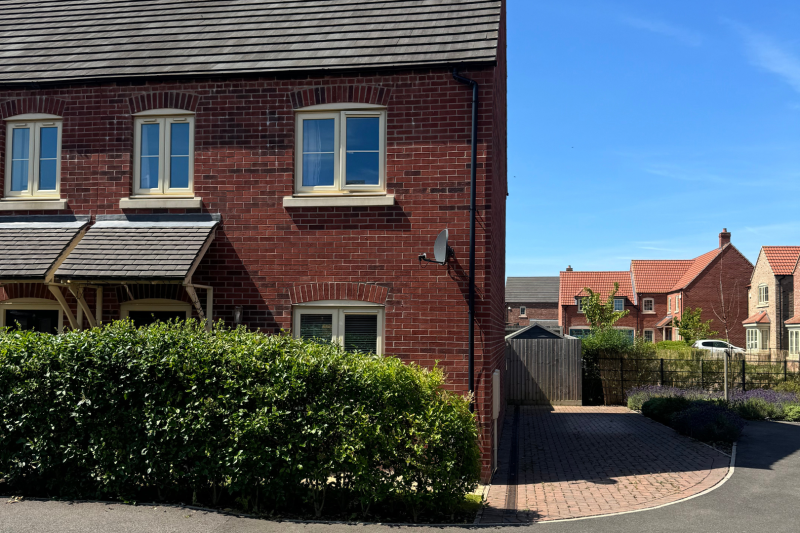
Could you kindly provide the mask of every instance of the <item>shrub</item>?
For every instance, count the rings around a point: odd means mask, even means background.
[[[683,341],[661,341],[655,344],[657,349],[672,350],[680,350],[685,349],[691,345]]]
[[[626,393],[628,400],[627,404],[629,409],[634,410],[642,410],[642,405],[647,401],[653,398],[684,398],[691,401],[700,400],[710,400],[714,399],[715,395],[700,389],[682,389],[675,387],[649,386],[642,386],[629,389]]]
[[[790,405],[786,407],[785,414],[785,420],[791,422],[796,422],[800,421],[800,405],[794,404],[796,405]]]
[[[663,424],[670,425],[674,414],[686,409],[693,403],[689,400],[682,397],[656,397],[645,401],[642,406],[642,414]]]
[[[401,362],[398,358],[346,352],[335,346],[222,328],[209,333],[198,323],[190,321],[137,329],[129,322],[55,336],[30,332],[0,332],[0,475],[12,490],[25,494],[80,498],[162,499],[216,504],[223,498],[251,511],[296,508],[301,501],[319,517],[326,505],[368,513],[372,504],[402,500],[415,518],[424,509],[451,510],[476,486],[480,468],[475,419],[469,411],[467,399],[444,390],[444,373]],[[334,491],[338,498],[325,498]]]
[[[752,420],[771,419],[783,419],[785,415],[785,406],[798,402],[798,396],[790,392],[782,392],[765,389],[755,389],[744,392],[738,391],[732,391],[730,395],[730,404],[733,410],[737,412],[743,418]]]
[[[800,397],[800,376],[794,375],[788,380],[780,383],[775,386],[774,390],[782,392],[788,392],[793,393],[799,397]]]
[[[675,413],[672,419],[672,426],[680,433],[705,442],[735,442],[740,436],[745,422],[735,413],[725,407],[708,402],[693,402],[687,409]]]

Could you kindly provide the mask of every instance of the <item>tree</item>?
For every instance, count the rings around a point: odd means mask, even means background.
[[[629,310],[617,311],[614,310],[614,299],[619,288],[619,284],[615,282],[613,290],[604,303],[599,294],[592,291],[593,290],[585,286],[584,291],[589,295],[582,298],[582,309],[593,331],[603,330],[612,328],[615,323],[629,313]]]
[[[681,337],[687,344],[691,345],[697,340],[711,338],[719,332],[711,330],[711,324],[714,320],[709,320],[704,323],[701,319],[702,308],[696,308],[694,309],[688,308],[682,312],[682,319],[676,318],[673,319],[673,325],[678,328],[678,332]]]

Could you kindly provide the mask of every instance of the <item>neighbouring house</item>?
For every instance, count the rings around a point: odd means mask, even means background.
[[[561,273],[560,310],[559,319],[565,333],[579,337],[588,334],[589,326],[580,308],[580,299],[586,295],[585,286],[607,298],[617,281],[620,287],[615,300],[615,309],[630,311],[616,325],[633,335],[641,335],[646,341],[679,340],[678,330],[673,324],[673,318],[680,318],[686,308],[702,308],[702,321],[712,320],[712,329],[718,332],[718,336],[724,338],[727,332],[730,342],[738,346],[744,346],[745,332],[741,322],[746,314],[747,302],[747,289],[754,266],[731,242],[731,233],[724,229],[719,235],[718,247],[691,260],[632,260],[630,270],[617,272],[581,272],[568,270]]]
[[[4,5],[0,72],[0,324],[52,332],[79,329],[126,317],[138,324],[178,317],[239,324],[265,332],[329,338],[350,348],[392,355],[447,371],[449,387],[462,394],[468,391],[471,172],[475,171],[476,216],[474,370],[484,481],[492,469],[492,373],[498,368],[504,376],[504,318],[506,167],[506,77],[505,4],[499,0],[416,0],[370,3],[337,0],[267,3],[224,2],[112,4],[60,1],[45,8],[21,2]],[[446,228],[454,255],[444,266],[417,260]],[[474,105],[477,110],[477,142],[472,142]]]
[[[543,276],[541,277],[509,277],[506,283],[505,296],[507,315],[507,325],[517,327],[525,327],[539,320],[558,320],[559,276]]]
[[[749,352],[768,353],[788,351],[789,355],[796,357],[800,351],[800,311],[797,307],[796,286],[794,279],[797,272],[800,255],[800,246],[762,246],[752,276],[748,293],[748,318],[742,322],[746,332],[746,347]]]

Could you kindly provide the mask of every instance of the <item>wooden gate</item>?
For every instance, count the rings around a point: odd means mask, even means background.
[[[506,399],[509,404],[582,405],[582,364],[580,339],[512,339],[506,342]]]

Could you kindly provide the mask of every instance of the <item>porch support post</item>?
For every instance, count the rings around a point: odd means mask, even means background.
[[[205,314],[196,292],[194,286],[190,284],[186,284],[184,287],[190,298],[201,320],[206,321],[206,330],[210,330],[208,320],[207,322]]]
[[[97,325],[93,314],[84,297],[84,287],[80,286],[69,286],[69,290],[75,297],[80,305],[80,309],[84,312],[88,321],[89,321],[90,327],[94,328]]]
[[[64,314],[67,318],[69,322],[72,329],[77,329],[77,324],[76,319],[69,307],[60,288],[56,285],[48,284],[47,286],[50,291],[54,296],[61,306]]]
[[[95,319],[98,326],[102,325],[103,301],[103,287],[99,285],[96,289],[96,302]]]

